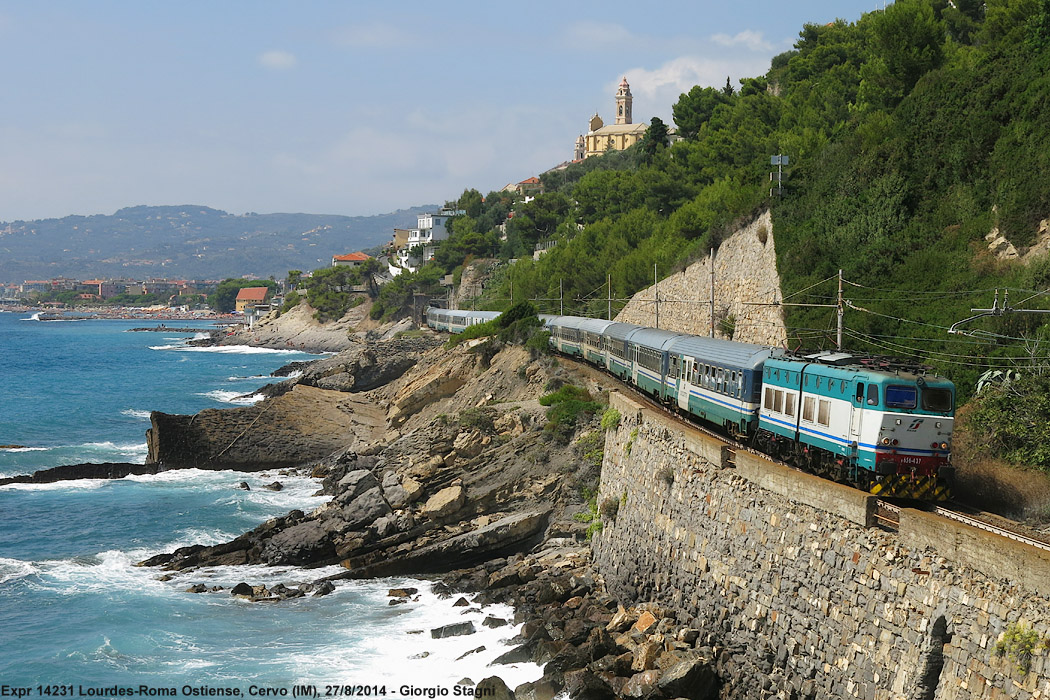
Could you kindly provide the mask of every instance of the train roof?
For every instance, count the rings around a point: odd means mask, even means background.
[[[607,337],[614,340],[623,341],[635,331],[645,327],[634,324],[615,322],[606,328],[603,334]]]
[[[683,335],[667,348],[672,352],[693,357],[710,364],[748,369],[759,369],[768,358],[784,354],[782,349],[754,344],[737,342],[723,339],[692,335]]]
[[[628,336],[627,340],[633,344],[661,350],[666,349],[670,342],[684,336],[680,333],[660,329],[646,328],[643,327]]]
[[[915,381],[921,377],[925,383],[937,386],[954,386],[951,380],[936,374],[928,368],[915,364],[887,358],[836,352],[824,351],[824,352],[802,355],[794,355],[777,358],[775,365],[795,370],[803,363],[813,364],[821,367],[820,373],[824,376],[848,379],[860,374],[869,382]]]

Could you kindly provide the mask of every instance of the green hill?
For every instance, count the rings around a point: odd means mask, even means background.
[[[57,219],[0,223],[0,281],[20,282],[27,279],[113,277],[149,278],[154,277],[204,279],[246,275],[283,277],[289,269],[311,269],[329,264],[332,255],[373,247],[390,240],[393,228],[415,227],[418,213],[433,207],[418,207],[370,217],[277,213],[236,215],[202,206],[187,205],[181,206],[139,206],[124,208],[111,215],[69,216]]]

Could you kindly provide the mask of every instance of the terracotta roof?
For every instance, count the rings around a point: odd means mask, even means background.
[[[520,185],[533,184],[539,184],[540,182],[538,177],[533,176],[524,180],[517,184]]]
[[[332,256],[334,261],[346,262],[365,261],[372,257],[362,252],[356,252],[349,254]]]
[[[268,287],[249,287],[240,289],[236,298],[237,300],[246,301],[263,301],[268,291]]]

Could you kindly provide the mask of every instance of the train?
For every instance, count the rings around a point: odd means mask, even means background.
[[[893,359],[829,351],[801,353],[774,347],[693,335],[606,320],[562,315],[541,315],[554,350],[597,366],[680,413],[702,421],[772,457],[823,477],[850,484],[878,496],[941,502],[951,498],[951,438],[954,421],[955,384],[916,365]],[[427,315],[430,327],[451,332],[497,317],[499,313],[430,309]]]

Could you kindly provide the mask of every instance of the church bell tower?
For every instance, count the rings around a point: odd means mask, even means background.
[[[624,75],[618,87],[616,95],[616,113],[615,124],[632,124],[632,106],[633,98],[631,94],[629,85]]]

